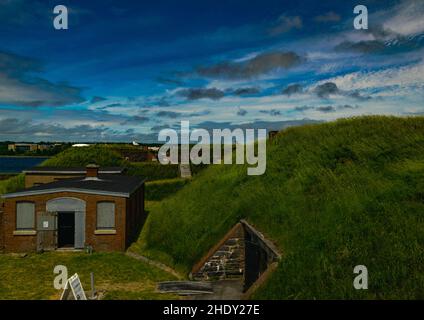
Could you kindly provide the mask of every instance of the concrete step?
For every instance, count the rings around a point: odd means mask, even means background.
[[[212,286],[212,282],[196,281],[169,281],[163,282],[158,283],[157,288],[159,292],[166,293],[175,293],[181,295],[206,294],[209,294],[213,293]]]

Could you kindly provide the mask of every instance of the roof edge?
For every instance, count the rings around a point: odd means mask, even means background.
[[[146,182],[147,178],[142,178],[144,179],[141,179],[140,183],[136,185],[138,186],[134,187],[134,189],[129,192],[129,195],[131,195],[142,186]]]
[[[54,189],[39,190],[27,191],[23,190],[23,191],[5,194],[1,196],[4,199],[20,197],[25,196],[29,196],[45,194],[49,194],[63,192],[68,192],[79,193],[99,195],[105,195],[112,196],[129,198],[134,191],[129,193],[117,192],[104,191],[98,190],[94,190],[75,188],[56,188]]]
[[[85,174],[87,170],[73,170],[75,171],[69,170],[35,170],[29,169],[27,170],[23,170],[22,173],[31,174],[81,174]],[[126,169],[118,170],[104,170],[100,169],[98,174],[118,174],[122,173]]]

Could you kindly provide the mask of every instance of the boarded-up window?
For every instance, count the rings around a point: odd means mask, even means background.
[[[35,207],[34,203],[30,202],[18,202],[16,208],[16,229],[19,230],[33,230],[35,226]]]
[[[98,202],[97,205],[97,229],[114,229],[115,227],[115,203],[113,202]]]

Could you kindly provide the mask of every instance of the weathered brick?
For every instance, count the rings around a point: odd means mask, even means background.
[[[111,196],[88,194],[73,192],[62,192],[49,194],[10,198],[6,199],[4,205],[4,211],[2,219],[0,241],[3,236],[4,248],[4,252],[25,252],[36,251],[37,247],[37,235],[13,235],[16,228],[16,203],[20,201],[30,201],[35,203],[36,220],[36,224],[40,214],[46,211],[46,202],[52,199],[64,197],[71,197],[80,199],[86,202],[85,244],[92,246],[95,251],[123,251],[135,240],[140,229],[144,222],[146,217],[144,209],[144,184],[139,189],[132,194],[130,198]],[[115,202],[115,222],[116,234],[95,234],[96,227],[97,205],[98,201],[111,201]]]

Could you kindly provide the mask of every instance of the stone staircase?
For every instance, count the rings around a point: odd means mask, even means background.
[[[244,230],[242,225],[239,223],[233,227],[215,247],[211,249],[207,255],[194,267],[191,274],[191,278],[194,280],[200,280],[207,281],[211,279],[240,279],[243,277],[245,266],[245,243]]]
[[[192,177],[190,166],[189,164],[180,164],[179,166],[181,178],[183,178],[188,179]]]

